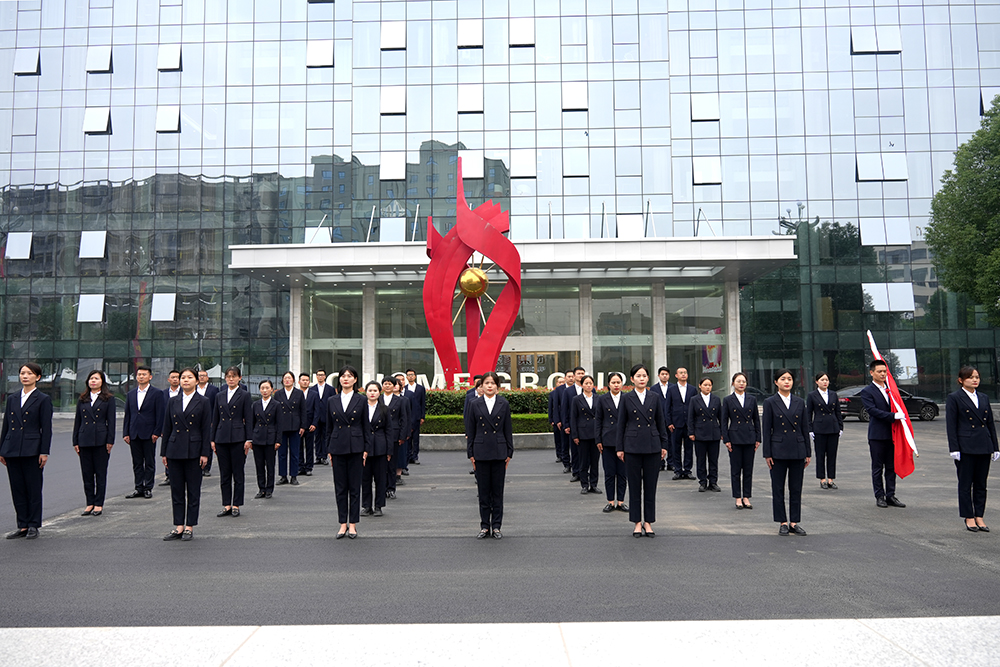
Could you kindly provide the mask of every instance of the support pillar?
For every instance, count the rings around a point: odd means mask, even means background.
[[[289,321],[289,343],[288,347],[289,357],[288,369],[297,375],[303,367],[303,287],[291,287],[290,292]]]
[[[735,372],[743,370],[742,359],[741,338],[740,291],[738,281],[726,281],[725,286],[725,308],[726,361],[727,365],[725,379],[728,380]]]
[[[668,365],[667,341],[665,307],[665,281],[652,281],[651,286],[653,364],[650,370],[651,377],[650,382],[654,381],[658,368]]]
[[[363,317],[362,340],[362,366],[361,370],[363,382],[374,379],[377,371],[376,340],[376,298],[374,286],[363,286]]]
[[[594,367],[593,332],[594,327],[593,322],[592,293],[591,282],[580,283],[579,301],[580,305],[580,365],[596,377],[596,371]]]

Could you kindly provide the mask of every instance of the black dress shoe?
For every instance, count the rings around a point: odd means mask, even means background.
[[[736,504],[735,507],[736,510],[743,510],[744,508],[743,504],[742,503],[740,504]]]
[[[224,509],[217,514],[217,517],[220,517],[231,516],[233,512],[231,508],[229,509]]]
[[[263,491],[259,491],[254,497],[256,499],[260,499],[265,497],[265,493]]]
[[[671,471],[675,470],[673,469],[675,468],[671,465],[669,463],[666,467],[666,470]]]
[[[592,486],[588,489],[588,493],[595,494],[599,494],[600,492],[597,488]]]
[[[482,529],[477,536],[477,539],[484,539],[490,536],[490,531],[487,529]]]
[[[88,516],[92,515],[93,511],[92,509],[85,509],[81,514],[81,516]]]
[[[976,525],[971,525],[965,524],[966,530],[970,531],[971,532],[979,532],[980,528]]]
[[[628,506],[627,505],[623,503],[619,503],[617,507],[618,511],[624,512],[628,512],[629,510]]]
[[[632,534],[634,538],[638,538],[642,537],[643,533],[642,530],[637,530],[632,532]]]
[[[409,473],[407,469],[403,469],[401,474],[404,476],[409,476]]]
[[[143,494],[145,499],[151,499],[152,495],[151,491],[149,490],[145,490]]]
[[[347,534],[347,537],[352,540],[357,538],[359,533],[355,532],[350,532],[350,530]]]
[[[779,535],[782,536],[787,536],[790,534],[789,527],[787,524],[782,524],[779,528]]]
[[[376,508],[372,514],[373,517],[380,517],[384,516],[382,508]]]
[[[474,469],[469,471],[469,474],[473,474],[473,475],[475,474],[475,470]]]
[[[413,460],[409,462],[413,464],[416,465],[420,465],[420,461],[416,459]]]
[[[282,475],[276,483],[276,485],[284,485],[289,483],[289,481],[287,477]]]
[[[92,516],[101,516],[103,511],[104,510],[95,510],[92,512]]]
[[[395,491],[390,490],[386,492],[386,495],[387,499],[395,499],[396,495]]]
[[[885,498],[877,498],[876,501],[876,505],[880,508],[884,508],[888,507],[888,504]]]
[[[899,508],[904,508],[907,506],[903,502],[899,501],[895,496],[893,496],[886,499],[888,505]]]
[[[829,487],[828,483],[825,481],[821,481],[821,489],[828,489]]]
[[[572,483],[581,481],[579,475],[574,473],[571,477],[570,482]]]
[[[589,491],[587,487],[583,487],[581,490],[581,494],[587,494]]]
[[[983,525],[977,525],[979,532],[986,532],[986,533],[990,532],[990,530],[987,526]]]
[[[652,530],[646,530],[645,532],[645,536],[651,538],[655,538],[655,532]]]
[[[685,479],[685,476],[681,473],[678,472],[673,475],[672,480],[681,480]]]
[[[743,506],[744,506],[745,509],[752,510],[753,508],[752,504],[748,502],[745,502]]]
[[[571,473],[572,472],[572,468],[569,466],[564,466],[563,474]]]
[[[705,483],[700,483],[699,486],[698,491],[700,492],[704,492],[708,491],[708,487]]]
[[[807,535],[806,531],[799,525],[791,526],[789,527],[790,533],[801,536]]]
[[[615,506],[612,503],[608,502],[602,511],[605,513],[609,513],[615,510]]]
[[[343,532],[338,532],[335,537],[335,539],[340,539],[344,538],[347,534],[346,530]]]
[[[299,473],[307,476],[312,476],[312,474],[313,474],[311,470],[306,470],[302,472]]]
[[[203,473],[203,477],[206,477],[211,476],[211,471],[207,469],[204,469],[202,475]]]
[[[492,537],[497,540],[502,539],[503,536],[499,528],[492,531]]]
[[[291,476],[290,483],[292,485],[299,485],[299,483],[297,477],[293,476],[292,478]]]
[[[231,516],[236,517],[240,516],[240,509],[237,507],[233,507],[231,512]]]
[[[167,479],[160,483],[158,486],[169,486],[169,479]]]
[[[144,492],[136,490],[124,496],[127,499],[131,499],[140,498],[144,497]]]
[[[360,515],[365,516],[372,515],[374,511],[370,508],[365,507],[367,508],[362,508],[360,512]]]
[[[163,541],[169,541],[180,540],[182,537],[182,532],[172,531],[165,536],[164,535]]]
[[[721,492],[721,488],[716,484],[712,483],[708,487],[710,491],[715,492]]]
[[[834,490],[838,489],[838,487],[835,482],[831,482],[833,481],[829,482],[828,487],[829,489]]]
[[[5,535],[5,539],[14,539],[26,537],[27,533],[28,533],[28,529],[20,529],[11,532]]]
[[[181,535],[181,541],[189,541],[193,539],[193,532],[189,529],[185,529]]]
[[[271,499],[273,494],[271,493],[273,492],[267,492],[264,497],[266,498],[264,499]]]

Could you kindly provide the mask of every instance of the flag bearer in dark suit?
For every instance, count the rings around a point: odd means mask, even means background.
[[[601,453],[605,477],[605,489],[608,502],[603,511],[607,513],[615,510],[628,512],[628,507],[624,502],[627,483],[626,464],[617,457],[618,445],[618,422],[620,405],[623,395],[621,391],[625,378],[621,373],[613,372],[608,379],[609,392],[597,398],[596,416],[597,446]]]
[[[239,516],[244,500],[246,456],[252,445],[253,417],[252,401],[249,392],[241,386],[241,372],[238,367],[233,366],[226,370],[225,377],[227,388],[216,394],[213,416],[211,447],[218,457],[223,509],[217,516]]]
[[[599,471],[600,453],[597,447],[598,430],[597,432],[596,398],[593,393],[595,382],[593,376],[585,375],[582,379],[582,387],[583,393],[575,398],[570,414],[571,437],[578,448],[578,453],[580,457],[580,479],[582,487],[581,494],[589,493],[598,494],[597,484],[599,479]]]
[[[405,441],[403,434],[409,427],[409,401],[399,394],[401,387],[394,377],[388,375],[383,378],[382,383],[383,394],[382,401],[387,410],[391,429],[386,465],[386,497],[394,500],[396,489],[396,479],[395,460],[398,456],[400,448]]]
[[[134,477],[134,490],[126,498],[150,498],[155,479],[156,457],[156,443],[162,430],[166,402],[164,392],[150,385],[152,372],[148,367],[139,366],[134,373],[139,386],[127,393],[123,422],[123,440],[130,447]]]
[[[79,396],[73,430],[73,446],[79,458],[82,472],[87,506],[81,516],[98,516],[102,514],[106,488],[108,464],[115,437],[115,404],[114,395],[107,387],[105,374],[100,370],[95,370],[90,372],[87,378],[87,389]]]
[[[961,388],[947,397],[946,406],[946,423],[950,456],[955,460],[958,477],[959,507],[960,514],[965,520],[966,529],[972,532],[990,532],[983,520],[987,497],[987,481],[991,461],[997,461],[1000,456],[1000,450],[992,411],[987,395],[977,392],[980,381],[978,370],[971,366],[964,366],[959,370],[958,380]]]
[[[160,453],[165,465],[169,465],[174,529],[164,537],[164,541],[179,540],[190,541],[193,536],[193,527],[198,524],[202,478],[202,468],[208,463],[208,455],[211,451],[212,421],[212,404],[197,391],[197,374],[192,368],[185,368],[180,372],[181,393],[168,401]]]
[[[722,492],[717,483],[718,473],[719,442],[721,438],[721,400],[712,394],[713,383],[711,379],[706,377],[699,382],[699,394],[688,402],[688,418],[687,429],[689,439],[693,441],[697,458],[697,472],[699,483],[699,492],[709,491]]]
[[[843,432],[843,418],[837,393],[829,389],[830,380],[826,373],[819,373],[815,379],[817,389],[810,392],[806,399],[806,405],[810,436],[815,446],[816,466],[816,474],[822,489],[837,489],[836,481],[836,460],[840,436]]]
[[[415,369],[406,369],[407,384],[403,391],[411,398],[411,420],[412,430],[407,448],[407,459],[399,462],[403,470],[408,471],[408,463],[419,465],[419,448],[420,426],[424,423],[426,415],[426,391],[424,387],[416,382],[417,376]]]
[[[762,421],[763,454],[771,472],[773,515],[775,522],[780,522],[779,535],[786,536],[792,533],[802,536],[807,534],[799,524],[801,511],[801,495],[804,472],[810,461],[811,451],[808,435],[804,400],[790,393],[795,379],[789,369],[779,369],[775,374],[775,384],[779,391],[764,401]],[[789,499],[787,515],[785,508],[785,480],[787,476],[788,482]]]
[[[560,399],[561,389],[564,385],[565,379],[561,377],[556,379],[554,388],[548,394],[548,416],[553,433],[557,462],[562,463],[564,467],[564,473],[568,473],[572,472],[571,463],[568,452],[564,450],[563,435],[561,427],[561,421],[559,399]],[[470,400],[467,396],[467,401]]]
[[[301,437],[308,425],[306,400],[305,395],[301,390],[295,387],[295,375],[290,371],[286,371],[282,377],[283,388],[278,390],[273,396],[280,406],[278,428],[282,445],[278,452],[278,468],[279,478],[277,485],[289,484],[298,485],[299,455],[301,444]],[[288,475],[292,475],[290,481]]]
[[[43,470],[48,458],[52,436],[52,419],[53,409],[50,397],[37,389],[36,385],[41,376],[41,368],[37,363],[29,362],[20,367],[18,376],[23,390],[8,397],[2,428],[0,432],[0,464],[6,465],[18,529],[6,535],[7,540],[23,537],[30,539],[37,538],[42,519],[42,502]]]
[[[318,403],[314,409],[314,420],[311,424],[310,429],[313,433],[313,437],[315,448],[315,463],[319,465],[328,465],[326,446],[327,442],[326,421],[325,422],[327,410],[326,401],[335,394],[335,388],[326,383],[327,374],[324,368],[315,370],[317,384],[310,387],[308,393],[314,396]],[[308,468],[312,470],[312,464]]]
[[[327,403],[328,451],[332,469],[340,528],[335,539],[346,537],[354,540],[358,535],[356,527],[360,514],[360,497],[364,464],[367,456],[366,445],[368,436],[364,426],[364,416],[366,409],[366,400],[356,389],[359,375],[353,366],[345,366],[340,370],[339,377],[341,388],[339,395],[330,398]]]
[[[676,370],[675,377],[677,381],[669,386],[667,393],[664,415],[670,435],[674,472],[673,480],[691,480],[696,479],[691,475],[693,460],[693,444],[690,440],[687,430],[687,419],[688,403],[695,395],[694,389],[688,382],[688,373],[686,368],[681,367]]]
[[[390,454],[393,441],[397,436],[397,430],[385,404],[380,399],[381,391],[380,384],[374,380],[367,383],[365,390],[367,404],[364,414],[364,426],[367,436],[365,461],[363,468],[361,507],[361,513],[370,516],[382,517],[386,498],[387,461]],[[372,490],[373,483],[375,488],[374,497]]]
[[[208,372],[201,369],[198,373],[198,379],[197,392],[209,400],[209,405],[214,408],[215,404],[215,398],[219,391],[218,387],[210,383]],[[213,452],[210,451],[207,463],[202,472],[204,476],[210,476],[213,462]]]
[[[627,469],[630,503],[629,518],[635,524],[633,536],[637,538],[642,536],[655,537],[652,525],[655,521],[655,497],[660,461],[666,458],[669,445],[669,440],[662,400],[648,390],[649,372],[643,363],[633,366],[630,373],[634,389],[620,401],[618,433],[619,448],[617,452],[619,459],[625,461]]]
[[[892,424],[894,420],[903,420],[906,416],[904,412],[892,412],[886,382],[888,371],[884,361],[875,358],[870,364],[869,368],[873,382],[859,392],[860,399],[869,416],[868,435],[871,460],[873,488],[877,506],[883,508],[890,506],[903,508],[907,506],[895,497],[896,476],[894,466],[895,447],[892,437]]]
[[[300,373],[298,381],[299,387],[306,399],[306,427],[300,439],[300,448],[299,465],[297,475],[311,476],[314,464],[316,437],[317,410],[321,401],[316,393],[310,391],[310,377],[308,373]]]
[[[481,526],[478,538],[482,539],[491,536],[495,539],[502,539],[503,497],[506,469],[514,452],[510,405],[505,398],[496,394],[500,383],[498,373],[488,372],[483,375],[482,385],[485,395],[472,401],[465,417],[465,428],[467,435],[467,454],[475,470],[478,492]]]
[[[741,372],[737,372],[732,379],[733,393],[722,400],[722,413],[721,428],[722,440],[730,454],[732,489],[736,509],[753,509],[750,499],[752,495],[752,480],[754,456],[761,443],[761,426],[757,403],[754,397],[745,393],[748,378]]]
[[[272,397],[273,387],[271,381],[265,379],[258,384],[261,398],[253,403],[253,419],[252,444],[259,492],[255,495],[256,499],[273,497],[276,452],[281,444],[278,429],[279,405]]]

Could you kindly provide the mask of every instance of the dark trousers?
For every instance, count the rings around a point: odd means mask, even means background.
[[[252,448],[255,464],[258,489],[266,493],[273,493],[275,477],[275,469],[276,451],[273,444],[266,445],[253,445]]]
[[[580,479],[583,489],[596,488],[599,480],[599,474],[600,454],[595,439],[583,439],[581,438],[577,447],[580,460]]]
[[[363,465],[363,472],[361,506],[367,508],[381,508],[385,506],[387,483],[387,456],[369,456]],[[373,484],[375,488],[373,505],[372,488]]]
[[[656,486],[659,473],[659,465],[661,458],[659,453],[639,454],[625,453],[625,460],[629,491],[629,520],[635,523],[642,521],[653,523],[655,519],[655,504]]]
[[[618,459],[616,450],[605,445],[601,454],[605,477],[605,486],[607,499],[610,503],[613,500],[624,501],[627,482],[626,463]]]
[[[959,509],[961,517],[965,518],[984,517],[987,495],[987,480],[989,473],[991,458],[991,454],[970,454],[962,453],[961,460],[955,462],[958,476]]]
[[[224,506],[242,506],[244,502],[245,476],[245,470],[246,456],[244,452],[244,441],[235,443],[216,443],[216,451],[221,481],[222,502]]]
[[[729,454],[731,467],[731,478],[733,498],[752,498],[752,485],[753,465],[755,453],[755,444],[739,444],[731,443],[732,450]]]
[[[108,467],[110,455],[105,444],[94,447],[80,447],[79,456],[87,505],[104,506]]]
[[[287,431],[281,433],[281,445],[278,450],[278,474],[283,477],[288,475],[297,476],[299,468],[299,454],[301,437],[297,431]]]
[[[362,483],[363,454],[332,455],[332,465],[339,524],[358,523],[360,515],[360,495]]]
[[[315,444],[317,441],[317,436],[318,430],[311,432],[307,428],[301,437],[299,466],[297,474],[312,470],[314,465],[315,455]]]
[[[687,428],[685,424],[684,426],[676,427],[671,434],[671,444],[674,472],[690,474],[692,469],[693,461],[693,443],[688,437]]]
[[[891,440],[869,440],[871,461],[872,479],[875,498],[891,497],[895,496],[894,445]]]
[[[503,497],[505,478],[506,460],[477,460],[475,464],[475,476],[477,481],[481,529],[491,530],[499,530],[502,524],[503,514]]]
[[[561,433],[557,427],[554,424],[551,428],[553,436],[557,461],[564,462],[562,440]]]
[[[407,450],[408,454],[408,458],[404,462],[403,468],[408,468],[408,463],[418,460],[419,456],[420,424],[418,419],[413,425],[409,445]]]
[[[171,496],[173,512],[173,522],[175,526],[196,526],[198,523],[203,472],[198,458],[191,459],[168,459],[168,464],[171,472],[170,479]]]
[[[214,453],[210,449],[208,456],[208,460],[205,467],[202,469],[203,474],[211,471],[214,457]]]
[[[11,493],[16,515],[17,527],[23,529],[31,527],[40,528],[42,520],[42,499],[43,471],[39,466],[39,456],[29,456],[27,457],[5,457]]]
[[[836,479],[836,461],[839,443],[839,433],[827,434],[821,434],[814,434],[816,478],[820,479]]]
[[[720,443],[718,440],[712,441],[695,440],[694,446],[697,457],[697,476],[700,483],[710,485],[718,483],[718,462]]]
[[[801,518],[801,495],[803,482],[805,463],[804,459],[773,459],[773,466],[770,471],[772,492],[773,518],[775,522],[785,522],[798,523]],[[788,512],[786,515],[785,502],[785,482],[786,476],[788,481]]]
[[[576,443],[574,443],[570,435],[564,432],[564,445],[569,456],[571,469],[574,475],[579,475],[581,462],[580,458],[579,447]]]
[[[155,443],[150,439],[130,439],[129,445],[132,459],[135,489],[141,492],[153,490],[156,466],[155,451]]]
[[[392,446],[393,452],[391,459],[387,461],[386,470],[386,491],[391,491],[395,492],[397,487],[396,480],[396,475],[397,463],[400,459],[400,452],[403,446],[397,442],[397,443]]]
[[[325,423],[320,423],[317,427],[314,433],[315,453],[315,460],[327,460],[328,454],[328,443],[326,425]]]
[[[397,450],[397,454],[394,458],[394,468],[398,470],[407,469],[408,454],[410,443],[410,439],[406,438]]]

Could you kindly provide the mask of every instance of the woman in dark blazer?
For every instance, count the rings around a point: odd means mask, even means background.
[[[41,377],[41,366],[29,361],[20,367],[19,374],[22,390],[8,397],[2,426],[0,430],[0,461],[7,469],[11,493],[17,521],[17,530],[7,534],[6,539],[22,538],[33,539],[37,538],[42,519],[42,496],[43,470],[49,455],[52,436],[52,418],[53,410],[51,398],[37,389],[36,384]]]
[[[241,386],[241,371],[235,366],[227,369],[225,376],[227,388],[216,393],[214,400],[211,447],[218,457],[223,508],[218,517],[231,516],[238,517],[244,501],[246,457],[252,445],[253,417],[252,400],[248,390]]]
[[[280,446],[280,435],[277,429],[279,409],[278,403],[273,399],[273,385],[270,380],[265,379],[258,384],[261,398],[253,403],[253,419],[252,442],[258,489],[255,499],[270,499],[273,495],[276,452]]]
[[[754,456],[761,443],[761,423],[756,399],[745,392],[747,381],[746,375],[738,371],[732,378],[733,393],[722,400],[721,438],[730,454],[732,489],[736,510],[753,509],[750,499],[752,495],[752,480]]]
[[[335,539],[346,537],[354,540],[357,536],[356,524],[360,516],[360,496],[364,464],[367,456],[366,447],[368,436],[364,426],[364,418],[366,411],[366,400],[356,389],[359,375],[353,366],[345,366],[339,371],[340,392],[327,401],[328,413],[327,418],[328,456],[331,462],[340,527]]]
[[[274,394],[274,399],[279,403],[279,418],[278,427],[281,444],[277,454],[279,479],[277,485],[289,484],[298,485],[297,477],[300,464],[301,437],[309,425],[307,414],[307,402],[305,394],[295,386],[295,375],[290,371],[286,371],[282,377],[283,388],[277,390]]]
[[[843,432],[843,417],[837,393],[829,389],[830,380],[826,373],[818,373],[815,379],[817,389],[810,392],[806,399],[806,410],[809,432],[815,446],[816,464],[816,474],[822,489],[837,489],[836,481],[836,460],[840,436]]]
[[[600,452],[597,447],[597,408],[594,393],[595,382],[592,376],[585,375],[581,383],[584,392],[573,398],[573,404],[570,411],[570,421],[571,437],[577,446],[580,459],[580,470],[581,494],[591,493],[598,494]]]
[[[655,497],[660,461],[665,459],[669,445],[669,435],[665,422],[662,398],[647,390],[649,371],[643,364],[637,364],[630,370],[634,389],[620,401],[618,433],[619,448],[617,452],[619,459],[625,461],[627,470],[630,504],[629,516],[634,525],[633,536],[637,538],[643,536],[656,537],[651,524],[655,522]]]
[[[607,504],[602,511],[607,513],[615,510],[627,512],[629,508],[624,502],[627,483],[626,467],[624,461],[617,457],[618,441],[618,421],[620,404],[623,396],[621,389],[625,381],[624,374],[612,372],[608,381],[609,392],[597,398],[596,417],[597,447],[601,454],[605,477],[605,485]]]
[[[86,382],[88,387],[81,395],[78,401],[72,436],[73,447],[79,457],[87,505],[81,516],[98,516],[102,514],[105,497],[108,465],[115,436],[115,403],[113,393],[107,388],[106,377],[100,369],[89,372]]]
[[[697,472],[699,483],[699,492],[711,491],[722,492],[717,483],[718,473],[719,442],[721,438],[721,400],[712,394],[713,381],[706,377],[699,382],[699,394],[688,401],[687,428],[690,440],[694,441],[697,463]]]
[[[991,461],[997,461],[1000,456],[1000,450],[992,410],[987,396],[977,391],[980,381],[978,370],[971,366],[964,366],[959,370],[958,380],[961,388],[948,396],[946,402],[946,424],[950,456],[955,460],[958,477],[959,509],[967,530],[974,532],[990,532],[983,519],[987,495],[987,480]]]
[[[467,455],[474,469],[477,483],[481,525],[478,540],[491,536],[495,539],[502,539],[503,497],[506,469],[514,452],[511,413],[508,401],[497,393],[500,381],[497,372],[484,373],[482,380],[483,396],[470,400],[465,416],[465,429],[467,436]]]
[[[386,489],[386,499],[396,499],[397,477],[395,461],[398,460],[400,450],[410,429],[409,399],[400,394],[401,388],[401,383],[391,375],[386,375],[382,381],[383,395],[382,402],[386,406],[392,426],[392,438],[387,456]]]
[[[792,533],[803,536],[807,533],[799,525],[801,509],[801,495],[804,472],[810,461],[811,451],[808,435],[805,404],[802,399],[790,393],[795,379],[789,369],[779,369],[774,376],[778,392],[764,400],[762,423],[763,454],[770,469],[774,522],[780,522],[779,535],[786,536]],[[784,493],[786,476],[788,480],[789,499],[787,515],[785,510]]]
[[[209,400],[197,392],[197,372],[191,368],[184,368],[180,374],[181,392],[168,400],[166,415],[161,440],[161,454],[165,466],[169,466],[174,529],[164,537],[164,541],[177,540],[190,541],[193,537],[193,527],[198,524],[201,488],[203,476],[202,469],[208,464],[208,456],[211,451],[212,419],[213,410]]]
[[[366,446],[366,455],[363,471],[361,505],[361,514],[379,517],[383,516],[383,509],[386,499],[387,467],[392,445],[398,431],[398,426],[394,424],[388,408],[380,398],[382,391],[380,382],[372,380],[365,385],[365,392],[367,403],[364,418],[364,427],[367,435]],[[372,484],[375,488],[373,498]]]

